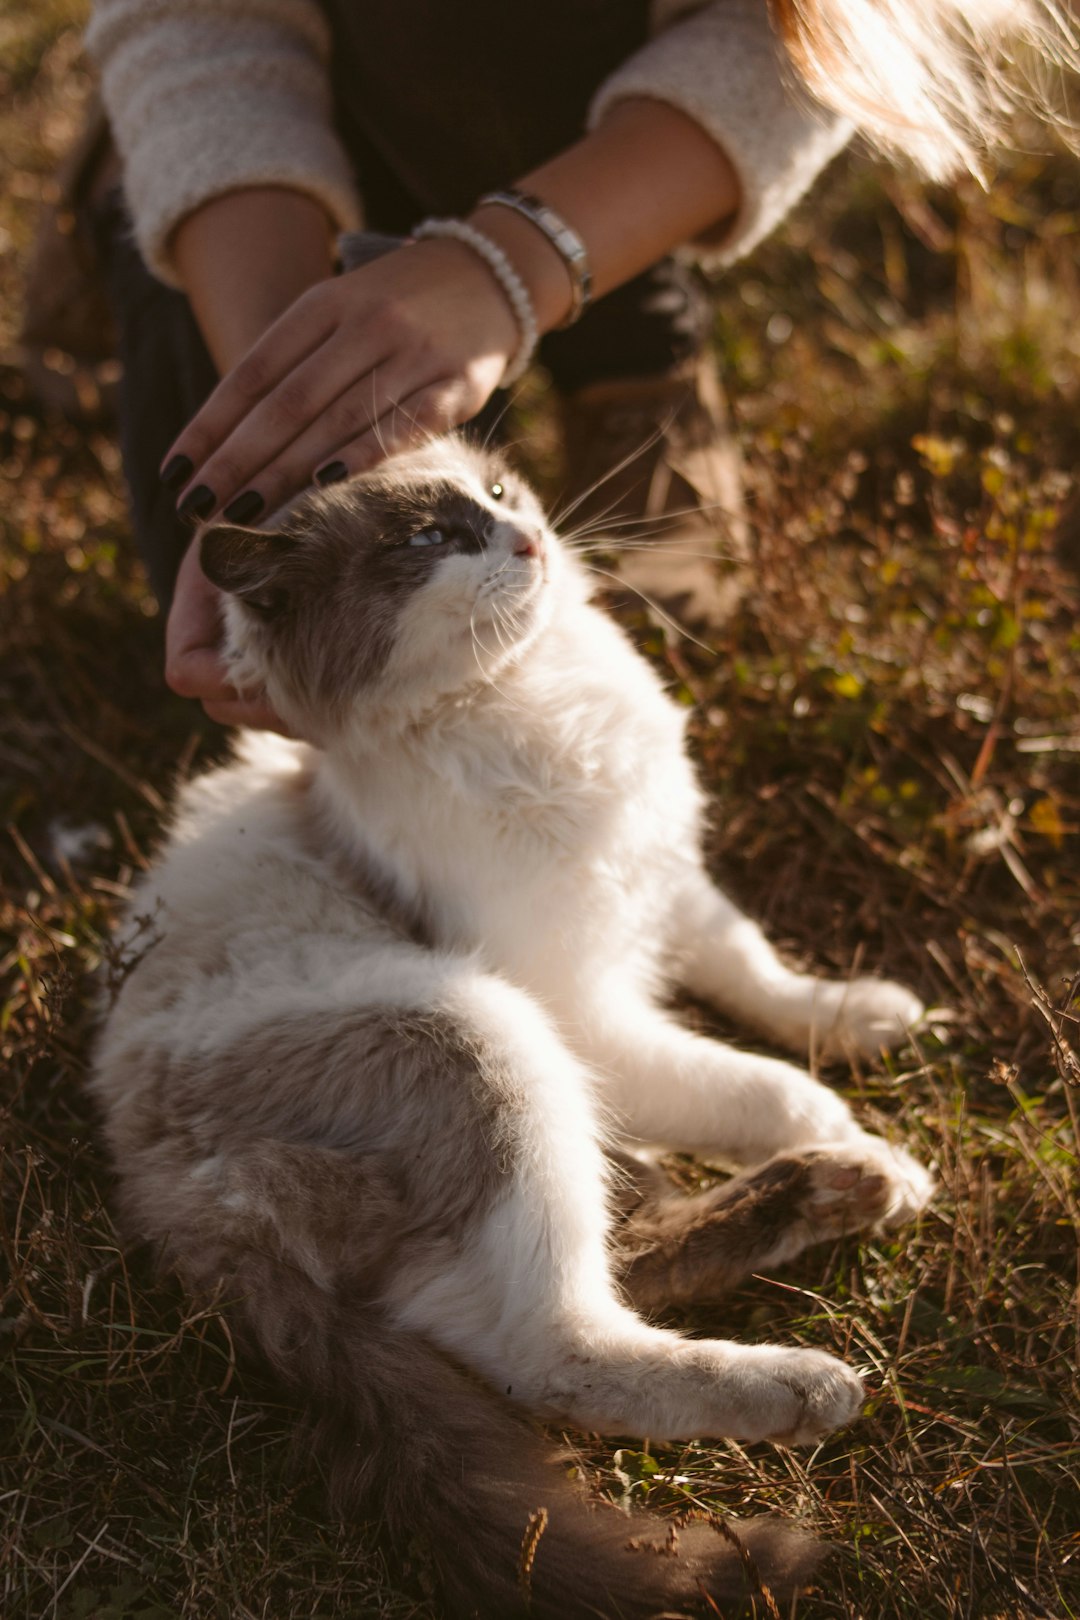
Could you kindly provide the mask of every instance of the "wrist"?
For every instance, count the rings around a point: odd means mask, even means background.
[[[218,369],[226,373],[301,294],[333,273],[331,224],[320,204],[303,193],[275,187],[255,187],[214,197],[180,222],[172,239],[172,252],[182,286],[189,299],[197,322]]]
[[[445,281],[447,270],[469,301],[470,308],[475,311],[481,307],[476,294],[486,295],[483,300],[486,352],[503,356],[509,364],[520,349],[524,336],[521,317],[499,273],[476,244],[464,238],[458,231],[467,228],[464,222],[454,219],[426,221],[416,228],[416,240],[407,247],[410,254],[432,253],[443,268],[439,276]]]
[[[499,205],[487,205],[475,208],[467,217],[467,222],[483,233],[504,252],[528,291],[535,312],[538,330],[544,334],[562,325],[570,313],[572,305],[572,288],[566,265],[558,252],[540,229],[525,218]]]

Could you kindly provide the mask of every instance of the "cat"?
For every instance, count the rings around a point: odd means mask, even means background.
[[[685,1029],[666,1004],[678,984],[787,1048],[880,1053],[923,1015],[913,992],[878,978],[836,982],[792,971],[708,877],[700,856],[704,801],[684,745],[684,713],[619,628],[590,599],[588,575],[521,479],[496,453],[444,438],[298,501],[271,531],[213,525],[201,536],[203,571],[223,593],[227,654],[238,686],[263,689],[299,740],[247,733],[232,759],[183,788],[170,833],[131,905],[125,944],[132,964],[101,1034],[94,1071],[127,1224],[200,1294],[217,1294],[247,1340],[313,1408],[317,1441],[339,1504],[380,1515],[394,1536],[425,1535],[451,1615],[645,1616],[725,1601],[742,1588],[742,1555],[704,1523],[649,1548],[648,1521],[588,1507],[518,1411],[614,1435],[811,1443],[858,1416],[864,1396],[857,1374],[826,1352],[685,1337],[648,1319],[664,1308],[717,1297],[737,1279],[839,1234],[912,1218],[931,1196],[932,1176],[905,1152],[861,1130],[844,1100],[792,1063],[739,1050]],[[817,1556],[799,1531],[763,1517],[737,1533],[777,1595],[796,1587]],[[720,1156],[740,1167],[729,1182],[698,1196],[675,1195],[652,1161],[658,1146]]]

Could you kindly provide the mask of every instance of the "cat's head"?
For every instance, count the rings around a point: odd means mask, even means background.
[[[215,524],[202,535],[201,565],[208,579],[226,594],[226,648],[236,683],[246,690],[263,686],[277,711],[304,735],[325,739],[358,707],[401,700],[410,705],[495,677],[534,641],[547,621],[566,562],[533,493],[498,453],[478,449],[455,439],[441,439],[387,461],[372,472],[301,497],[265,531]]]

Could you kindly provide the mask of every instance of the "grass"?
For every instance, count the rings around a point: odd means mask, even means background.
[[[759,551],[757,591],[713,655],[649,644],[692,713],[693,740],[717,808],[711,853],[727,884],[795,958],[843,973],[860,964],[907,980],[941,1010],[924,1040],[886,1069],[832,1075],[865,1116],[936,1164],[942,1190],[918,1229],[814,1253],[688,1325],[833,1348],[868,1369],[874,1395],[865,1418],[811,1454],[723,1444],[665,1450],[632,1436],[620,1450],[572,1435],[583,1476],[611,1499],[742,1512],[771,1507],[813,1523],[838,1549],[818,1588],[799,1603],[802,1620],[1027,1620],[1080,1614],[1080,1453],[1077,1139],[1080,990],[1080,549],[1073,524],[1057,522],[1080,444],[1080,289],[1076,266],[1080,171],[1068,158],[1016,158],[991,190],[928,191],[855,158],[840,166],[776,240],[718,288],[718,345],[746,445]],[[431,1616],[422,1553],[388,1571],[373,1535],[326,1522],[317,1481],[288,1467],[289,1410],[277,1391],[236,1360],[222,1319],[197,1313],[118,1242],[109,1217],[110,1179],[84,1089],[99,968],[109,963],[109,922],[154,839],[173,780],[221,745],[198,711],[162,687],[159,622],[129,545],[114,439],[35,410],[11,370],[0,372],[0,821],[0,1044],[4,1183],[0,1331],[0,1611],[12,1619],[150,1620],[155,1617]],[[38,205],[85,91],[68,0],[14,0],[0,21],[0,350],[11,342],[18,280]],[[687,1185],[709,1178],[708,1167],[678,1164]]]

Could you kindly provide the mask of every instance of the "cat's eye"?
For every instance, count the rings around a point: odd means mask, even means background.
[[[445,539],[444,533],[435,527],[414,533],[409,539],[408,544],[412,546],[422,546],[437,545],[443,543]]]
[[[495,482],[490,487],[490,493],[493,499],[497,501],[502,499],[504,492],[504,485],[500,482]]]

